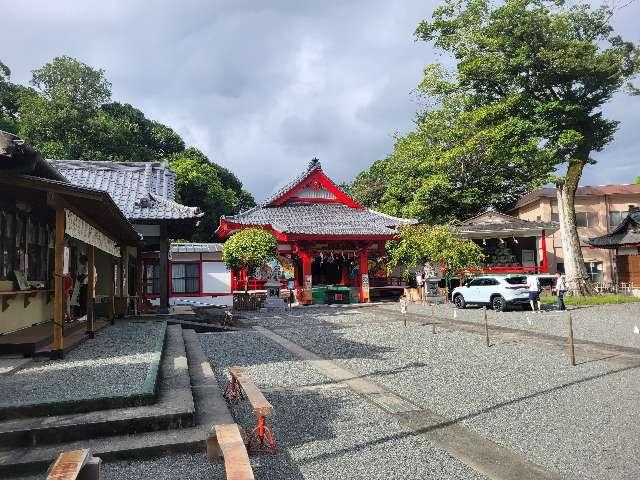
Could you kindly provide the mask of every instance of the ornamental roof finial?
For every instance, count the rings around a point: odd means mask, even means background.
[[[308,168],[308,170],[311,170],[316,168],[321,169],[321,165],[320,160],[316,157],[314,157],[310,162]]]

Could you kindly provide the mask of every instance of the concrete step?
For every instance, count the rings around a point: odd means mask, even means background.
[[[172,453],[191,452],[204,452],[206,445],[206,429],[202,427],[187,428],[154,432],[148,432],[135,435],[124,435],[77,441],[51,445],[44,445],[32,448],[26,448],[0,451],[0,478],[10,478],[30,474],[44,474],[49,466],[62,451],[89,448],[94,456],[100,457],[104,461],[111,461],[123,459],[135,459],[156,457]]]
[[[19,446],[34,446],[124,434],[134,434],[142,432],[189,427],[195,425],[195,409],[192,395],[184,342],[180,326],[168,326],[164,354],[160,366],[159,379],[160,386],[157,403],[147,406],[127,407],[56,416],[21,418],[0,422],[0,448],[7,448]]]
[[[43,474],[49,466],[62,451],[84,448],[90,448],[93,454],[106,460],[153,458],[171,453],[188,452],[205,452],[207,436],[214,425],[234,423],[233,418],[216,380],[207,357],[204,353],[197,334],[192,330],[182,330],[178,325],[169,327],[173,339],[181,330],[195,408],[196,426],[124,435],[119,435],[79,440],[71,440],[64,443],[45,445],[39,445],[29,448],[22,447],[0,450],[0,478],[9,478],[27,474]],[[184,372],[185,355],[171,354],[167,351],[162,365],[173,364],[180,367],[177,371]],[[162,384],[184,385],[184,376],[176,374],[163,379]],[[142,407],[148,409],[152,407]]]
[[[166,320],[169,325],[179,325],[183,328],[193,330],[198,333],[213,332],[224,332],[235,331],[236,328],[215,324],[211,324],[200,321],[193,320],[179,319],[170,318]]]

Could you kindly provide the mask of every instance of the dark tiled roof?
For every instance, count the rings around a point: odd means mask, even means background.
[[[165,163],[155,162],[117,162],[62,160],[49,160],[50,164],[72,183],[80,186],[107,191],[127,218],[131,220],[181,220],[194,219],[202,216],[197,207],[188,207],[175,202],[175,173],[168,168]]]
[[[283,185],[277,188],[274,193],[261,203],[258,206],[266,206],[279,198],[301,182],[307,177],[317,170],[321,170],[321,164],[319,159],[315,158],[311,160],[306,169],[296,176],[290,179]]]
[[[550,222],[524,220],[510,215],[492,211],[488,211],[463,221],[461,225],[461,230],[462,234],[478,233],[483,232],[499,232],[535,230],[540,230],[544,229],[550,234],[558,228],[557,224]]]
[[[608,234],[590,239],[589,244],[596,247],[610,248],[618,246],[640,244],[640,211],[636,210],[629,213],[621,223]]]
[[[593,196],[616,195],[640,195],[640,184],[621,184],[617,185],[587,186],[577,188],[576,196]],[[538,189],[527,194],[520,198],[515,205],[514,210],[542,198],[556,198],[556,189],[547,187]]]
[[[395,235],[397,226],[416,223],[415,220],[398,218],[368,209],[355,209],[342,204],[328,203],[290,203],[285,205],[276,207],[265,207],[260,205],[238,215],[225,217],[228,221],[248,225],[270,225],[279,232],[290,234],[330,235]]]

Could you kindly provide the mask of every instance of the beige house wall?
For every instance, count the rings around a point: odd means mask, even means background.
[[[578,234],[583,244],[590,238],[603,235],[610,231],[613,227],[609,222],[609,213],[616,211],[624,212],[628,210],[629,205],[640,206],[640,195],[634,194],[580,196],[576,198],[575,205],[576,212],[596,213],[597,217],[597,225],[586,228],[578,228]],[[527,220],[552,221],[552,215],[558,212],[556,199],[551,197],[541,197],[530,203],[521,207],[513,212],[515,216]],[[615,265],[615,254],[614,250],[595,249],[584,245],[582,251],[585,262],[602,262],[603,270],[603,281],[612,282],[616,280]],[[556,273],[558,263],[563,263],[563,255],[560,234],[559,230],[547,237],[547,251],[550,273]]]

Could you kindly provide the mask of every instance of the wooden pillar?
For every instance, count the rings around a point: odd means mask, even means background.
[[[53,349],[51,353],[52,358],[63,358],[63,321],[64,317],[63,306],[63,277],[65,218],[65,209],[57,207],[55,215],[55,239],[54,282],[54,309],[53,332]]]
[[[160,255],[159,253],[160,298],[159,313],[165,314],[169,313],[169,273],[168,266],[169,244],[167,229],[165,224],[162,223],[160,231]]]
[[[312,304],[312,255],[308,252],[304,251],[300,253],[302,261],[303,292],[303,297],[302,301],[303,305],[308,305]]]
[[[544,228],[541,233],[541,242],[542,258],[542,262],[540,270],[540,273],[548,273],[549,268],[548,267],[548,260],[546,240],[546,234]]]
[[[94,338],[94,334],[95,330],[94,326],[95,310],[94,311],[95,303],[95,247],[89,244],[87,253],[88,263],[88,274],[87,297],[87,333],[90,338]]]
[[[368,255],[366,250],[362,250],[359,254],[359,262],[360,284],[360,302],[367,303],[369,302],[369,287],[368,264]]]
[[[120,298],[118,304],[118,316],[122,316],[126,313],[128,302],[128,289],[126,285],[130,280],[128,278],[128,254],[126,248],[121,247],[120,250],[119,269],[119,273],[118,277],[119,283],[118,287],[119,293]],[[127,275],[127,282],[125,282],[125,271]],[[115,317],[115,311],[114,313],[114,319]]]

